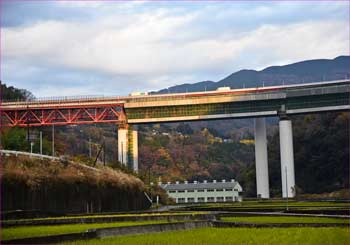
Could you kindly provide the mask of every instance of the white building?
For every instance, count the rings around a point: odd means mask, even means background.
[[[220,182],[213,180],[213,182],[209,182],[205,181],[202,183],[195,181],[192,183],[188,183],[186,180],[184,183],[180,183],[177,181],[174,185],[169,182],[166,184],[158,183],[167,193],[168,195],[176,201],[176,203],[193,203],[216,202],[226,202],[243,201],[239,193],[242,192],[242,188],[238,182],[232,179],[229,183],[224,180]]]

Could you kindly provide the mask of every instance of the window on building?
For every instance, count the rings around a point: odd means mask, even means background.
[[[178,198],[178,203],[185,203],[185,198]]]
[[[184,190],[178,190],[178,193],[184,193],[186,191]]]
[[[226,202],[232,202],[233,201],[233,197],[231,196],[226,196],[225,199]]]
[[[214,189],[207,189],[207,192],[214,192]]]
[[[198,202],[205,202],[205,198],[203,197],[198,197]]]
[[[170,191],[168,192],[170,193],[176,193],[176,190],[172,190]]]
[[[194,190],[187,190],[187,192],[194,192]]]
[[[191,197],[192,198],[188,198],[187,201],[189,203],[194,203],[195,201],[195,199]]]
[[[222,189],[216,189],[217,192],[222,192],[224,190]]]
[[[207,200],[209,202],[214,202],[215,201],[214,197],[208,197]]]
[[[217,197],[217,202],[223,202],[224,201],[224,197]]]
[[[201,190],[197,190],[197,192],[204,192],[204,189],[199,189]]]
[[[232,189],[225,189],[225,191],[232,191]]]
[[[238,189],[234,189],[234,191],[238,191]]]

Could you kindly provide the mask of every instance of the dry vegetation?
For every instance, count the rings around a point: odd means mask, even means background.
[[[141,180],[131,175],[107,167],[103,167],[96,169],[77,163],[45,160],[35,158],[7,156],[2,158],[2,167],[1,175],[2,181],[2,192],[5,197],[3,201],[3,208],[6,210],[21,209],[25,210],[32,209],[40,209],[47,208],[52,211],[60,211],[75,207],[76,212],[85,210],[102,211],[138,209],[143,206],[143,192],[144,186]]]
[[[107,186],[125,190],[134,189],[142,190],[144,186],[142,181],[135,177],[124,173],[123,172],[106,167],[95,170],[88,168],[81,164],[73,163],[64,164],[59,161],[51,161],[25,157],[3,157],[2,160],[3,161],[1,174],[2,179],[4,183],[13,182],[21,182],[34,189],[41,187],[49,182],[52,184],[55,183],[77,184],[84,183],[100,187],[105,187]]]

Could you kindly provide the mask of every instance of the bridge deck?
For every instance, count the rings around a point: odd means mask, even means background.
[[[288,114],[316,112],[320,111],[349,110],[350,80],[335,81],[318,83],[239,89],[224,91],[216,91],[138,96],[113,97],[60,99],[6,102],[1,104],[2,117],[9,126],[36,126],[52,124],[80,124],[110,122],[115,123],[121,122],[140,123],[210,119],[246,117],[269,116],[277,115],[282,110]]]

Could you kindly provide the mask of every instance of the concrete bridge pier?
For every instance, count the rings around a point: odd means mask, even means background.
[[[279,125],[280,137],[280,147],[281,165],[282,187],[282,193],[283,198],[287,198],[295,197],[295,181],[294,162],[293,143],[292,124],[291,120],[286,117],[280,117]]]
[[[138,134],[136,126],[128,125],[129,124],[118,125],[118,158],[119,162],[126,166],[127,166],[137,172],[138,170]]]
[[[255,151],[256,173],[257,196],[257,197],[264,198],[270,198],[269,187],[268,165],[267,144],[266,129],[266,125],[265,118],[255,118]]]
[[[126,166],[128,162],[127,160],[128,154],[128,132],[128,125],[124,124],[118,126],[118,161],[124,165]]]

